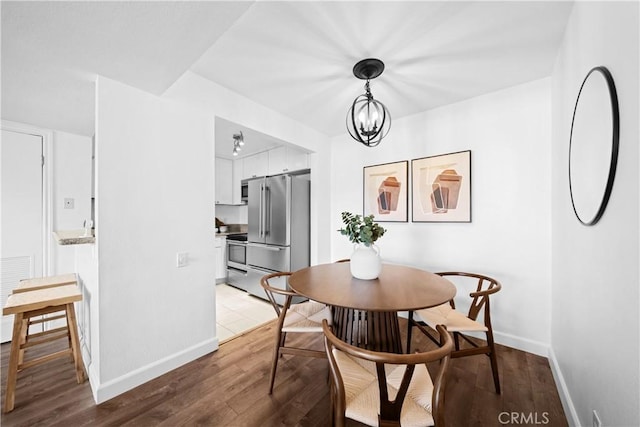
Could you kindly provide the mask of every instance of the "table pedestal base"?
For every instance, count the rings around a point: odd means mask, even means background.
[[[366,311],[340,307],[332,307],[333,319],[333,328],[335,335],[344,341],[352,345],[373,351],[396,353],[402,353],[402,346],[397,312]]]

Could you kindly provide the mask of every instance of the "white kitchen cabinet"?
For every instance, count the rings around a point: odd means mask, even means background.
[[[268,151],[268,175],[274,175],[279,174],[287,171],[286,152],[286,147],[283,146],[278,148],[274,149]]]
[[[274,175],[308,168],[307,157],[307,153],[291,147],[283,146],[268,151],[269,156],[268,163],[268,175]]]
[[[268,171],[268,152],[265,151],[254,155],[248,156],[243,158],[243,168],[242,179],[255,178],[255,177],[266,176]]]
[[[216,181],[215,188],[215,204],[233,204],[233,162],[230,160],[219,158],[215,158],[215,177]]]
[[[216,283],[225,283],[227,275],[226,254],[226,237],[216,237],[214,246],[215,248],[215,267]]]
[[[287,165],[288,171],[294,171],[301,170],[309,168],[308,163],[308,153],[304,152],[304,151],[289,147],[287,147]]]
[[[232,190],[232,200],[234,205],[242,204],[241,195],[241,184],[243,168],[243,159],[237,159],[233,161],[233,169],[232,173],[233,177]]]

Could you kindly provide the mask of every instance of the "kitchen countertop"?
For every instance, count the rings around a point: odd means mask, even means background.
[[[215,237],[225,237],[229,235],[238,234],[243,234],[246,232],[236,231],[230,231],[232,232],[226,231],[228,232],[220,233],[216,232],[215,235]]]
[[[62,230],[54,231],[53,234],[55,238],[59,245],[91,244],[95,243],[95,236],[85,236],[85,229],[80,229],[78,230]]]
[[[216,230],[215,237],[225,237],[229,235],[247,233],[248,231],[248,225],[246,224],[226,224],[227,228],[228,227],[227,231],[223,232],[217,232],[217,227],[213,229]]]

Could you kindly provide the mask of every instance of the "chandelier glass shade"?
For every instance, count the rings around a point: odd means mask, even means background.
[[[391,117],[387,108],[383,103],[374,99],[370,89],[370,80],[380,75],[384,69],[384,64],[379,59],[366,59],[357,63],[354,67],[353,72],[356,77],[366,80],[365,87],[365,93],[359,96],[353,101],[352,105],[347,114],[346,123],[348,131],[352,138],[368,147],[376,147],[388,133],[391,125]]]

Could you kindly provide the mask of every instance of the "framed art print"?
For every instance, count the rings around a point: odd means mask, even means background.
[[[471,222],[471,150],[458,152],[416,159],[412,159],[412,222]]]
[[[367,166],[363,168],[363,198],[364,206],[363,210],[364,216],[373,214],[376,222],[408,222],[408,161],[401,161],[399,162],[389,163],[371,166]]]

